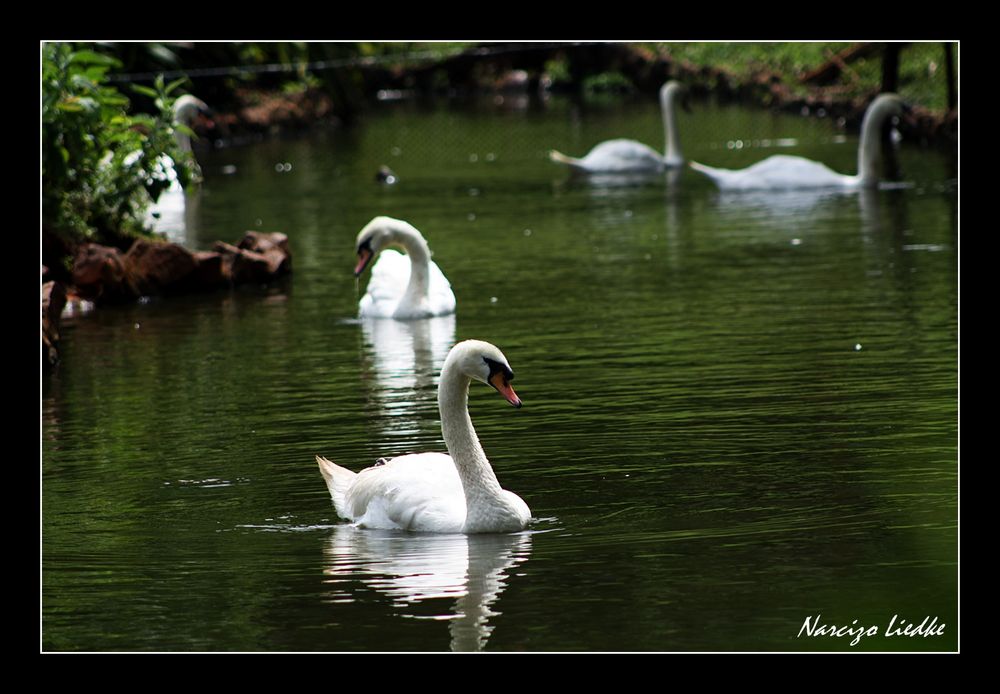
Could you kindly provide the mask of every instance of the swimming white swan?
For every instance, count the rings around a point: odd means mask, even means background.
[[[157,171],[154,177],[167,186],[147,209],[145,217],[147,226],[172,238],[182,236],[186,227],[185,217],[186,203],[185,194],[178,177],[174,160],[166,154],[162,154],[157,160]],[[209,113],[210,109],[203,101],[191,95],[182,95],[173,104],[174,122],[189,128],[198,113]],[[193,152],[190,135],[175,127],[174,135],[179,149],[184,152]],[[194,168],[198,171],[197,161],[194,159]]]
[[[371,220],[358,234],[356,243],[358,259],[354,274],[359,277],[373,258],[381,253],[378,262],[374,265],[366,293],[359,302],[359,317],[410,319],[447,315],[455,312],[456,300],[449,282],[436,264],[430,258],[431,254],[426,241],[418,230],[407,222],[385,216],[379,216]],[[397,245],[406,251],[405,255],[389,248]]]
[[[528,506],[519,496],[501,487],[474,430],[467,408],[469,383],[474,379],[492,385],[512,406],[521,407],[521,401],[510,386],[513,373],[504,355],[493,344],[469,339],[452,347],[442,370],[438,398],[443,437],[450,455],[439,453],[408,454],[391,459],[356,473],[339,466],[320,456],[316,460],[329,490],[338,515],[363,527],[446,533],[492,533],[520,531],[531,518]]]
[[[609,173],[650,172],[660,171],[666,168],[681,167],[684,162],[677,130],[675,102],[679,96],[685,93],[683,85],[676,81],[669,81],[660,88],[661,111],[665,136],[665,155],[637,141],[626,139],[616,139],[603,142],[597,145],[582,159],[570,157],[554,150],[549,152],[549,157],[553,161],[571,166],[575,170],[587,173]]]
[[[723,190],[787,189],[834,187],[851,189],[877,185],[879,177],[877,167],[881,154],[881,128],[887,117],[902,114],[904,104],[896,94],[880,94],[870,105],[863,118],[858,156],[858,175],[846,175],[835,172],[823,164],[798,156],[774,155],[745,169],[733,170],[714,168],[692,161],[689,166],[709,177]]]

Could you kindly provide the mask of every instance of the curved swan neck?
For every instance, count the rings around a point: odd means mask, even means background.
[[[448,450],[456,467],[465,492],[467,506],[470,511],[477,505],[487,501],[501,498],[502,489],[481,445],[468,412],[468,391],[471,379],[456,369],[450,368],[450,360],[446,360],[439,387],[439,407],[442,423],[442,432]]]
[[[404,226],[398,224],[392,226],[390,238],[392,243],[396,243],[404,248],[410,260],[410,277],[403,300],[404,302],[418,299],[427,295],[429,286],[430,264],[430,251],[426,241],[418,231],[408,224]]]
[[[190,95],[183,95],[174,102],[173,109],[173,113],[174,121],[188,127],[193,123],[196,113],[204,107],[204,104]],[[191,137],[186,133],[174,127],[174,135],[175,141],[181,151],[188,152],[193,152],[192,148]]]
[[[189,153],[193,151],[193,149],[190,136],[180,131],[175,129],[174,134],[175,142],[181,151]]]
[[[674,84],[667,84],[660,91],[661,113],[663,121],[665,144],[664,161],[669,164],[678,163],[683,159],[678,131],[675,124],[676,120],[676,101],[680,88]]]
[[[882,127],[886,119],[897,105],[896,97],[889,95],[882,95],[873,102],[866,111],[862,122],[861,133],[858,155],[858,178],[862,184],[870,184],[876,182],[879,178],[878,166],[881,156],[882,142],[881,135]]]

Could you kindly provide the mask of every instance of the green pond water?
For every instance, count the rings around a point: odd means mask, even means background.
[[[575,180],[546,157],[550,147],[578,156],[603,139],[628,136],[660,149],[664,139],[656,103],[508,100],[501,104],[382,104],[355,127],[198,151],[205,182],[188,200],[185,244],[201,250],[217,239],[236,242],[248,228],[289,235],[294,271],[285,282],[100,309],[64,323],[61,365],[41,383],[41,648],[50,651],[950,651],[958,648],[958,185],[953,157],[903,142],[897,154],[902,185],[854,194],[799,193],[723,195],[693,170],[639,181]],[[436,404],[437,375],[450,344],[471,337],[499,345],[512,364],[523,409],[513,410],[492,389],[473,383],[470,413],[500,481],[527,501],[536,519],[523,534],[469,537],[355,529],[337,518],[314,460],[317,453],[358,471],[380,457],[444,448]],[[423,322],[359,321],[354,317],[368,277],[353,279],[355,234],[379,213],[406,219],[422,231],[458,298],[457,315]],[[854,174],[857,142],[827,120],[698,103],[678,121],[686,156],[708,164],[740,167],[774,153],[801,154]],[[851,646],[852,634],[819,635],[816,624],[878,631]],[[380,164],[399,175],[394,186],[375,182]],[[925,636],[900,632],[925,620]]]

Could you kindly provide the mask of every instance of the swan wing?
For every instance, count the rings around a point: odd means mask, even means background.
[[[734,170],[711,167],[695,162],[691,162],[691,167],[712,179],[721,189],[732,190],[815,188],[851,185],[856,177],[839,174],[823,164],[802,157],[786,155],[775,155],[744,169]]]
[[[435,262],[431,261],[429,265],[429,299],[431,312],[435,316],[439,316],[454,313],[456,306],[456,300],[450,283]]]
[[[580,162],[581,167],[591,172],[613,172],[658,169],[663,168],[664,160],[662,155],[648,146],[636,141],[627,139],[614,139],[597,144]]]
[[[463,488],[451,456],[439,453],[423,453],[400,456],[380,465],[365,469],[358,474],[345,495],[345,511],[348,518],[363,527],[439,532],[460,532],[465,521],[466,505]]]
[[[390,318],[395,316],[408,286],[411,267],[409,256],[392,249],[386,249],[381,252],[378,260],[372,268],[370,280],[365,294],[359,303],[359,316],[364,317]],[[429,265],[429,286],[427,304],[421,302],[419,313],[428,313],[432,316],[446,315],[455,312],[456,300],[449,282],[435,262],[431,261]]]
[[[359,315],[363,317],[391,317],[406,290],[410,273],[410,259],[404,254],[392,249],[386,249],[381,252],[377,261],[371,269],[371,275],[365,294],[359,303]]]

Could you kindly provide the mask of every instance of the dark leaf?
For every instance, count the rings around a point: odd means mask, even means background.
[[[153,89],[142,85],[136,84],[131,84],[131,89],[135,92],[149,97],[154,99],[158,97],[158,93]]]
[[[80,65],[100,65],[117,68],[121,67],[121,63],[113,57],[105,55],[92,51],[84,49],[73,53],[70,59],[70,63]]]

